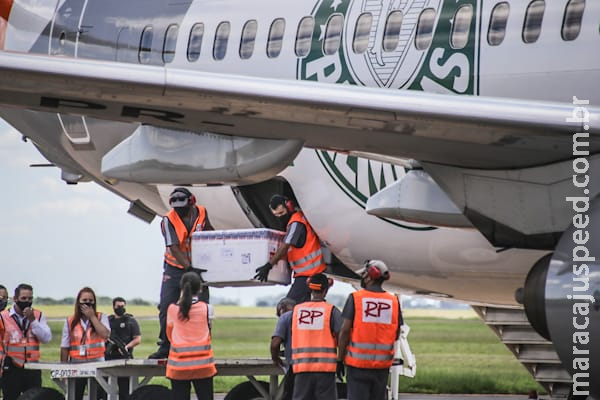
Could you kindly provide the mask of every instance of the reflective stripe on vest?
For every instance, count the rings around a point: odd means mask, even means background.
[[[3,345],[1,346],[2,350],[2,357],[6,356],[11,357],[13,362],[16,366],[21,367],[26,363],[34,363],[39,362],[40,356],[40,352],[39,341],[32,331],[30,323],[24,335],[21,327],[10,315],[9,310],[4,310],[1,314],[4,325],[4,334],[2,338]],[[34,309],[34,313],[35,319],[39,321],[41,318],[41,312]]]
[[[326,267],[324,262],[320,243],[317,236],[301,211],[299,210],[293,213],[288,223],[288,227],[295,222],[302,223],[306,229],[306,240],[304,246],[299,248],[290,245],[287,255],[288,263],[294,272],[294,276],[311,276],[324,271]]]
[[[69,357],[71,363],[81,363],[97,361],[104,361],[105,343],[103,338],[99,336],[96,332],[92,330],[92,325],[90,321],[84,333],[83,328],[79,322],[72,330],[71,325],[73,321],[73,315],[67,319],[68,328],[70,329],[70,338]],[[97,312],[97,319],[101,322],[102,314],[103,313]]]
[[[206,210],[203,206],[195,205],[198,211],[198,215],[191,228],[191,231],[188,232],[187,228],[175,210],[173,209],[168,212],[166,216],[175,229],[179,243],[178,248],[191,259],[191,234],[199,228],[201,231],[205,223],[206,215]],[[172,253],[169,247],[167,247],[164,254],[165,262],[175,267],[183,269],[184,268],[177,260]],[[167,227],[163,227],[163,229],[167,229]]]
[[[337,346],[335,335],[331,330],[331,318],[333,305],[325,302],[304,302],[294,308],[292,318],[292,367],[294,373],[305,372],[336,372]]]
[[[371,369],[381,369],[388,368],[393,364],[394,346],[396,339],[399,320],[399,303],[397,297],[387,292],[374,292],[366,290],[359,290],[353,294],[355,313],[345,363],[353,367]]]
[[[208,319],[208,305],[203,302],[196,302],[191,306],[188,320],[182,320],[178,318],[179,312],[179,306],[174,304],[170,305],[167,314],[167,331],[171,344],[166,369],[166,377],[173,379],[182,380],[212,377],[217,373],[212,349]]]
[[[167,363],[167,364],[171,366],[186,367],[201,366],[210,364],[214,364],[214,359],[215,358],[211,357],[209,358],[192,360],[184,361],[178,361],[173,359],[169,359]]]

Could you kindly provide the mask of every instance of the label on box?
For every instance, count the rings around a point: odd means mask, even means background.
[[[224,230],[218,231],[196,232],[192,233],[192,265],[197,268],[207,269],[203,276],[207,283],[214,286],[255,286],[264,284],[252,278],[256,274],[255,269],[265,264],[275,252],[281,243],[286,233],[262,228],[258,229]],[[291,280],[291,273],[286,261],[282,260],[275,265],[269,274],[268,281],[273,284],[289,284]]]

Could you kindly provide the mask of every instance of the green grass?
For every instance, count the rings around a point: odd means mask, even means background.
[[[533,389],[544,391],[492,332],[478,318],[467,318],[471,313],[443,314],[449,318],[433,317],[431,313],[406,312],[407,322],[411,327],[409,342],[417,360],[417,373],[415,378],[400,378],[400,392],[427,393],[499,393],[524,394]],[[267,308],[246,308],[227,306],[216,306],[216,318],[213,327],[213,347],[216,358],[270,358],[269,350],[270,338],[276,322],[273,309]],[[142,342],[135,350],[135,358],[145,358],[157,349],[156,342],[159,328],[155,306],[138,308],[128,307],[136,316],[145,317],[139,319],[142,335]],[[42,347],[42,361],[59,361],[60,339],[64,320],[50,320],[54,340]],[[226,392],[238,383],[245,381],[244,377],[217,377],[215,379],[215,392]],[[48,371],[44,371],[44,386],[56,386],[51,382]],[[58,317],[53,307],[44,307],[43,311],[49,316]],[[154,378],[151,382],[170,386],[167,378]],[[60,310],[70,312],[70,308]]]

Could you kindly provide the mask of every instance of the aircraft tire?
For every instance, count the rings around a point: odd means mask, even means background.
[[[60,392],[52,388],[40,387],[42,388],[33,388],[26,391],[17,398],[17,400],[63,400],[65,399],[64,395]]]
[[[225,397],[224,400],[257,400],[264,399],[263,397],[250,381],[246,381],[239,384],[230,390]],[[258,381],[264,388],[268,393],[269,387],[269,383],[262,381]]]
[[[162,400],[169,399],[171,394],[170,389],[164,386],[160,385],[146,385],[139,387],[130,394],[130,400]]]

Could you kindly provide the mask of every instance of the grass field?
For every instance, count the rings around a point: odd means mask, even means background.
[[[400,392],[429,393],[527,393],[530,389],[543,390],[489,329],[469,310],[406,310],[405,319],[411,330],[408,340],[417,360],[417,373],[415,378],[401,378],[400,383]],[[270,338],[276,322],[273,309],[229,306],[215,306],[216,317],[213,327],[213,347],[216,358],[270,358],[269,351]],[[159,327],[156,307],[128,307],[128,311],[138,317],[142,333],[142,344],[135,349],[135,358],[145,358],[155,350]],[[72,307],[60,306],[48,306],[41,309],[49,319],[54,339],[48,344],[42,346],[42,361],[59,361],[60,338],[65,316],[72,312]],[[226,392],[237,383],[244,381],[243,377],[217,377],[215,379],[215,392]],[[167,378],[154,378],[152,382],[169,386]],[[44,376],[44,386],[54,386],[45,371]],[[110,307],[100,307],[100,311],[111,312]]]

